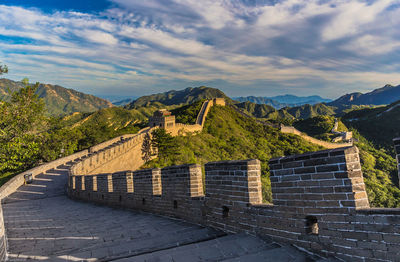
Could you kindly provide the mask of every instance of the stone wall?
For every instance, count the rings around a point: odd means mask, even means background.
[[[217,105],[221,106],[225,106],[225,100],[222,98],[216,98],[214,99],[205,101],[202,105],[200,111],[197,116],[195,125],[190,125],[179,123],[175,123],[175,125],[171,128],[166,128],[167,132],[174,136],[181,135],[185,135],[188,133],[201,132],[203,128],[205,121],[207,115],[211,107]]]
[[[284,126],[282,123],[279,130],[283,133],[288,133],[297,135],[301,137],[305,140],[312,143],[316,144],[329,149],[339,148],[344,147],[348,147],[353,145],[353,143],[352,142],[344,143],[333,143],[320,140],[316,139],[305,134],[301,132],[295,128],[291,126]]]
[[[138,134],[129,136],[123,136],[113,144],[97,151],[74,165],[71,169],[72,174],[78,173],[83,175],[117,172],[127,170],[133,170],[137,169],[144,164],[141,155],[141,149],[145,135],[152,132],[153,128],[147,128],[140,130]]]
[[[393,139],[395,152],[396,156],[397,163],[398,167],[398,171],[399,185],[400,187],[400,137],[398,138]]]
[[[157,169],[151,169],[90,176],[71,175],[69,193],[73,198],[110,205],[138,209],[159,214],[181,218],[191,222],[213,227],[229,232],[244,232],[272,239],[279,242],[288,243],[324,255],[332,255],[347,261],[400,261],[400,209],[371,209],[368,202],[359,161],[358,151],[357,147],[347,147],[273,159],[270,161],[271,181],[274,205],[262,204],[260,173],[260,162],[256,160],[226,161],[205,164],[205,195],[202,190],[201,167],[197,165],[186,165]],[[97,191],[93,191],[95,180]],[[82,188],[82,180],[86,184]]]

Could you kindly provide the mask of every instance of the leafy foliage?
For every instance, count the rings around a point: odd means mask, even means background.
[[[16,170],[22,170],[30,167],[38,161],[38,155],[40,151],[40,143],[41,137],[40,133],[42,129],[44,121],[44,105],[43,101],[39,99],[35,92],[39,84],[34,86],[29,86],[11,94],[11,102],[1,102],[0,107],[0,173],[8,172]]]
[[[162,161],[164,162],[171,158],[175,157],[178,153],[178,145],[176,142],[176,138],[175,138],[166,132],[166,130],[162,128],[157,128],[159,129],[155,129],[152,133],[152,138],[151,143],[152,147],[157,153],[158,158]]]
[[[142,160],[146,161],[145,162],[145,163],[149,162],[151,158],[154,154],[153,155],[153,150],[151,137],[148,132],[145,136],[144,138],[141,150],[142,152]]]

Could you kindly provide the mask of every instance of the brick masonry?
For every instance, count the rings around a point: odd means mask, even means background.
[[[115,206],[138,209],[150,212],[184,219],[191,222],[220,229],[229,232],[245,232],[284,243],[289,243],[322,255],[332,255],[347,261],[400,261],[400,209],[373,209],[369,207],[359,160],[358,149],[353,146],[273,159],[269,162],[271,173],[271,181],[273,196],[273,205],[262,204],[260,172],[260,162],[256,160],[227,161],[207,163],[205,167],[205,194],[203,194],[202,172],[200,165],[185,165],[154,169],[85,176],[85,186],[82,190],[82,175],[72,174],[69,190],[70,197]],[[93,176],[97,179],[97,191],[93,191]],[[72,188],[72,179],[75,179],[75,189]],[[134,182],[130,187],[128,181]]]

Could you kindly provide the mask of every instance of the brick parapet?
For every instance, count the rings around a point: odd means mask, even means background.
[[[335,212],[348,212],[352,209],[370,207],[365,189],[357,147],[347,147],[316,152],[293,156],[271,159],[270,162],[271,186],[273,195],[274,203],[280,205],[305,208],[311,210],[317,208],[330,209]]]
[[[80,199],[93,201],[114,206],[121,206],[184,219],[191,222],[213,227],[229,232],[245,232],[263,237],[267,237],[275,241],[292,244],[323,255],[332,255],[347,261],[399,261],[400,239],[400,209],[369,209],[364,201],[365,187],[362,179],[357,148],[348,147],[274,159],[270,160],[271,177],[274,205],[261,204],[260,164],[259,160],[224,161],[205,164],[205,196],[202,195],[201,167],[197,165],[186,165],[157,169],[151,169],[113,174],[100,174],[95,176],[101,189],[95,193],[86,182],[90,176],[85,177],[85,191],[74,190],[70,189],[71,196]],[[99,180],[104,182],[112,175],[113,192],[103,192],[106,186],[101,186]],[[128,179],[131,175],[133,182],[133,192],[129,192]],[[153,181],[159,181],[160,193],[153,186]],[[81,181],[78,175],[74,180]]]

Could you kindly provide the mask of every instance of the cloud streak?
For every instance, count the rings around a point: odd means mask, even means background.
[[[83,13],[65,10],[45,12],[38,7],[34,8],[0,5],[0,60],[10,66],[10,76],[17,79],[27,76],[32,80],[60,84],[86,92],[101,94],[119,93],[127,95],[137,95],[204,84],[213,85],[231,95],[272,95],[286,93],[319,94],[333,98],[349,91],[365,91],[388,83],[399,84],[400,32],[400,10],[398,0],[381,0],[370,2],[352,0],[346,1],[289,0],[276,2],[262,1],[251,4],[246,1],[206,0],[202,1],[188,0],[113,0],[113,6],[99,13]]]

